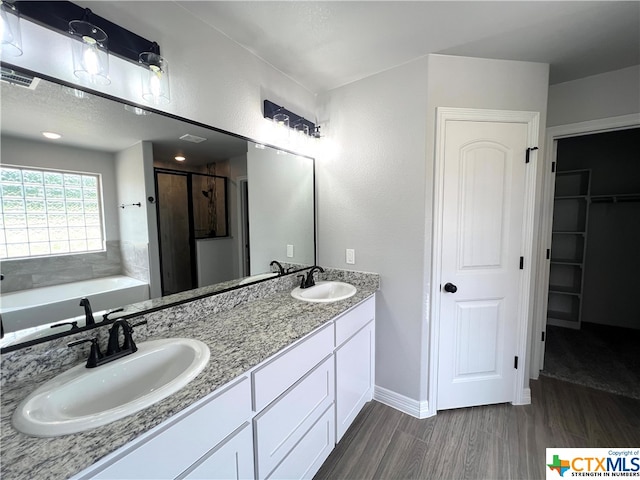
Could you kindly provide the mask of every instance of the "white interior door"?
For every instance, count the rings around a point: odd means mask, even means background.
[[[462,120],[446,122],[444,141],[444,161],[442,203],[442,229],[437,399],[437,410],[514,401],[516,375],[514,364],[518,341],[519,307],[522,277],[519,260],[522,255],[525,193],[525,156],[528,140],[528,127],[526,123],[510,123]]]

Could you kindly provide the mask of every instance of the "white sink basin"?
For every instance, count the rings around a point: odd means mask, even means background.
[[[315,286],[304,289],[297,287],[291,293],[292,297],[304,301],[311,302],[330,303],[346,299],[354,295],[357,291],[356,287],[348,283],[333,281],[317,281]]]
[[[246,278],[239,282],[239,285],[244,285],[262,280],[270,278],[273,278],[279,275],[278,273],[274,272],[266,272],[268,273],[257,274]]]
[[[173,338],[140,343],[135,353],[96,368],[87,368],[82,364],[72,368],[52,379],[41,386],[19,404],[12,418],[13,426],[25,434],[42,437],[50,437],[80,432],[104,425],[141,410],[180,390],[198,375],[208,363],[210,354],[208,346],[201,341],[182,338]]]

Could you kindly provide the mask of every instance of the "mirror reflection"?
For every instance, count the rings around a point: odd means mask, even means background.
[[[134,303],[183,292],[182,299],[193,289],[221,292],[315,264],[314,167],[312,159],[281,152],[205,126],[134,107],[3,68],[1,141],[2,175],[0,182],[3,221],[0,254],[2,276],[0,300],[4,337],[1,346],[84,326],[88,317],[87,306],[80,305],[80,298],[89,298],[91,314],[97,323],[107,311]],[[57,133],[60,138],[46,138],[42,132]]]

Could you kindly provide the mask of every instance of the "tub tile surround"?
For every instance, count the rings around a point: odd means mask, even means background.
[[[124,274],[142,281],[149,283],[151,278],[150,274],[149,259],[149,247],[148,243],[135,243],[127,241],[120,241],[120,251],[122,258],[122,267]]]
[[[299,283],[295,275],[275,278],[236,290],[178,305],[130,319],[131,323],[146,319],[148,323],[135,329],[134,337],[137,342],[158,338],[183,337],[200,339],[210,346],[211,359],[204,371],[183,389],[160,402],[138,413],[107,425],[83,433],[51,438],[35,438],[17,432],[11,425],[11,416],[18,403],[39,385],[74,365],[85,361],[89,347],[70,349],[66,345],[74,339],[97,335],[105,345],[108,328],[96,329],[6,354],[1,357],[2,379],[1,439],[2,461],[0,476],[4,478],[68,478],[227,383],[371,295],[379,288],[379,275],[327,269],[315,278],[347,281],[359,288],[355,296],[343,301],[328,304],[306,303],[293,299],[289,292]]]
[[[122,274],[121,246],[119,241],[106,241],[106,250],[102,252],[64,255],[2,261],[2,272],[5,276],[2,282],[2,292],[6,293],[58,284]]]

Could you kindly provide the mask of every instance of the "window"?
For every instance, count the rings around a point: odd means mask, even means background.
[[[6,166],[0,167],[0,259],[20,258],[97,251],[104,251],[104,244],[100,192],[100,175],[84,173]]]

